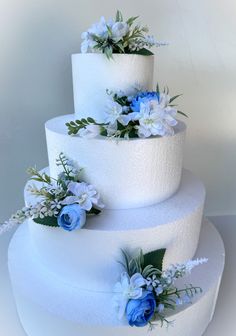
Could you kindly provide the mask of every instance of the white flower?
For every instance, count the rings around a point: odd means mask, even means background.
[[[93,185],[88,184],[84,182],[78,183],[80,182],[73,182],[71,181],[68,185],[68,190],[75,196],[67,196],[61,203],[65,205],[67,205],[77,203],[81,206],[81,208],[87,211],[91,210],[92,206],[94,205],[98,207],[99,208],[103,208],[104,206],[100,199],[100,195],[99,194],[95,189]]]
[[[92,35],[91,34],[87,32],[83,32],[81,35],[81,37],[83,40],[83,42],[81,44],[81,51],[82,53],[86,53],[90,51],[91,51],[96,44],[96,43],[93,39]]]
[[[158,47],[163,46],[165,46],[169,44],[168,42],[157,41],[153,35],[147,35],[146,37],[145,35],[144,41],[146,45],[150,47],[154,46]]]
[[[131,116],[128,114],[123,114],[123,109],[121,105],[116,102],[109,100],[107,104],[107,108],[106,112],[107,116],[105,120],[105,122],[109,123],[109,124],[113,125],[118,121],[124,126],[128,124],[131,119]]]
[[[13,227],[14,229],[14,226],[18,224],[17,220],[12,219],[10,220],[9,221],[2,224],[0,224],[0,235],[2,235],[4,233],[10,231]],[[20,221],[19,224],[21,223]]]
[[[93,49],[97,43],[94,39],[94,35],[95,35],[105,40],[108,38],[108,30],[107,26],[111,28],[113,26],[114,22],[111,18],[106,22],[105,18],[101,17],[99,22],[96,23],[91,26],[88,30],[88,31],[81,33],[81,37],[83,41],[81,44],[81,51],[82,53],[86,53],[95,50]],[[96,52],[100,52],[97,49]]]
[[[128,32],[129,31],[129,27],[127,23],[123,22],[115,22],[111,29],[112,33],[112,40],[116,42],[120,41]]]
[[[162,94],[159,100],[150,100],[146,102],[140,104],[140,112],[136,114],[135,119],[139,121],[139,126],[137,126],[139,137],[148,137],[152,135],[161,135],[159,136],[173,135],[174,131],[172,127],[176,125],[178,121],[174,118],[177,113],[176,109],[167,105],[169,102],[169,98],[166,94]]]
[[[106,21],[104,17],[102,16],[99,21],[93,24],[88,30],[89,33],[98,36],[98,37],[106,39],[108,36],[107,22]]]
[[[113,298],[113,302],[114,306],[118,309],[118,316],[120,320],[123,316],[125,312],[126,306],[129,300],[132,299],[137,299],[141,297],[143,293],[143,289],[142,286],[146,285],[146,280],[144,279],[140,273],[136,273],[130,278],[128,274],[125,272],[121,274],[121,278],[120,282],[117,282],[115,286],[114,291],[115,294]]]
[[[203,264],[208,262],[208,259],[206,258],[199,258],[201,259],[197,258],[199,259],[191,260],[187,261],[185,264],[186,273],[190,274],[193,268],[195,268],[195,267]]]
[[[112,137],[116,135],[117,131],[117,123],[113,123],[115,124],[108,124],[106,127],[107,135],[108,137]]]
[[[79,130],[78,134],[80,137],[89,138],[93,138],[99,135],[101,130],[99,125],[90,124],[86,126],[86,127]]]
[[[172,265],[165,270],[162,275],[162,279],[168,284],[169,284],[173,283],[176,279],[184,276],[190,274],[193,268],[197,266],[202,264],[207,263],[208,259],[206,258],[199,258],[201,259],[191,260],[187,261],[187,262],[182,264],[178,264]]]

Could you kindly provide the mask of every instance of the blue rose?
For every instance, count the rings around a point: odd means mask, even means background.
[[[142,327],[146,325],[152,318],[154,314],[156,307],[156,301],[154,296],[153,293],[147,291],[143,294],[141,298],[137,299],[133,299],[129,300],[127,305],[126,308],[126,315],[128,322],[130,326]]]
[[[82,209],[81,208],[79,204],[72,204],[70,205],[64,206],[60,212],[58,217],[57,219],[58,225],[62,228],[67,231],[71,231],[77,229],[79,229],[83,227],[86,221],[86,211]]]
[[[133,98],[130,106],[133,112],[140,112],[140,105],[141,103],[145,103],[151,100],[159,100],[159,93],[155,92],[151,92],[147,91],[148,92],[142,92],[138,94],[138,95]]]

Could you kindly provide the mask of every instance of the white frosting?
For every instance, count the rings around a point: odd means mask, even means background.
[[[115,140],[110,140],[104,137],[99,137],[92,139],[83,139],[77,136],[68,136],[65,123],[74,118],[72,114],[55,118],[45,123],[49,163],[51,176],[56,177],[61,170],[56,164],[56,160],[61,152],[84,168],[83,173],[84,180],[93,184],[100,193],[107,208],[118,209],[144,207],[163,201],[173,195],[179,187],[182,169],[183,151],[186,125],[180,121],[175,128],[175,135],[167,137],[154,137],[145,139]]]
[[[145,253],[163,247],[167,249],[164,261],[165,266],[172,263],[185,261],[192,258],[196,250],[198,242],[205,196],[205,189],[201,182],[188,171],[184,171],[180,187],[177,193],[171,198],[161,203],[149,207],[123,210],[104,210],[99,216],[91,216],[87,218],[86,226],[81,230],[67,232],[60,228],[53,228],[37,224],[32,221],[28,221],[30,239],[39,259],[47,268],[75,284],[79,283],[85,289],[88,285],[95,290],[110,290],[110,285],[115,282],[121,271],[120,265],[115,261],[121,259],[121,248],[135,249],[141,247]],[[36,200],[28,196],[26,191],[25,198],[27,203],[32,203]]]
[[[107,89],[117,92],[121,90],[130,93],[135,84],[138,84],[147,89],[152,90],[153,82],[153,78],[154,56],[149,56],[121,54],[114,54],[112,60],[108,60],[104,54],[94,53],[89,54],[76,54],[72,55],[73,93],[74,91],[74,104],[76,117],[80,119],[84,117],[92,117],[99,121],[104,121],[104,112],[106,108],[106,103],[109,98],[106,92]]]
[[[37,261],[37,257],[29,244],[29,234],[27,225],[23,224],[14,235],[9,248],[9,271],[21,322],[28,335],[41,336],[49,336],[54,335],[63,336],[67,335],[74,336],[80,335],[93,336],[127,335],[140,336],[146,334],[147,328],[132,328],[127,326],[126,320],[119,321],[112,305],[112,292],[95,292],[79,288],[80,284],[74,284],[63,277],[54,274]],[[182,287],[186,282],[203,288],[203,293],[194,297],[192,305],[182,306],[169,319],[174,321],[174,328],[169,329],[157,327],[156,332],[162,336],[201,336],[212,318],[224,265],[224,248],[222,240],[213,225],[206,222],[201,233],[200,242],[196,257],[209,257],[208,263],[196,268],[189,277],[178,282],[177,286]]]

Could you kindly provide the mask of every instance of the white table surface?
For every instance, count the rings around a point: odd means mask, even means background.
[[[228,216],[226,217],[210,217],[211,220],[219,230],[225,243],[226,253],[226,264],[219,296],[214,317],[204,336],[236,336],[236,323],[234,326],[235,312],[236,282],[236,269],[235,265],[236,253],[236,216]],[[17,314],[12,294],[7,268],[7,250],[9,242],[13,232],[11,232],[0,236],[0,336],[27,336],[21,326]]]

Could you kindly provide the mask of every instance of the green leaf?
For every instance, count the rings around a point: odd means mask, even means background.
[[[177,113],[181,114],[182,115],[187,118],[188,118],[188,115],[183,112],[178,110]]]
[[[57,218],[54,216],[46,216],[48,217],[40,218],[34,218],[33,220],[35,223],[47,226],[54,227],[58,227]]]
[[[159,250],[152,251],[144,255],[144,267],[151,265],[156,268],[162,271],[163,261],[164,256],[166,251],[166,249],[157,249]]]
[[[113,57],[113,53],[112,55],[113,51],[112,46],[108,46],[104,48],[104,52],[106,56],[108,59],[112,59]]]
[[[151,51],[145,48],[143,48],[137,51],[130,52],[130,54],[136,54],[146,56],[154,55]]]
[[[90,211],[87,213],[93,215],[93,214],[97,215],[102,211],[98,209],[97,209],[93,207],[92,207]]]
[[[116,15],[116,22],[122,22],[123,20],[123,16],[120,10],[117,10]]]
[[[129,265],[130,257],[126,252],[125,250],[121,249],[122,254],[124,259],[125,264],[124,264],[127,272],[131,277],[132,275],[130,272]]]
[[[86,125],[87,124],[89,123],[87,121],[84,117],[83,119],[82,117],[81,122]]]
[[[122,43],[117,43],[116,46],[117,47],[124,53],[125,53],[124,47],[123,47]]]
[[[159,85],[157,81],[156,88],[156,92],[159,93],[160,93]]]
[[[170,99],[169,103],[173,102],[174,100],[183,95],[181,94],[174,96]]]
[[[138,19],[139,16],[135,16],[137,17],[130,17],[126,22],[130,27],[134,22],[137,18]]]
[[[90,123],[95,123],[95,120],[93,118],[89,117],[88,116],[87,121]]]
[[[112,37],[112,32],[111,28],[107,25],[106,25],[109,37]]]

